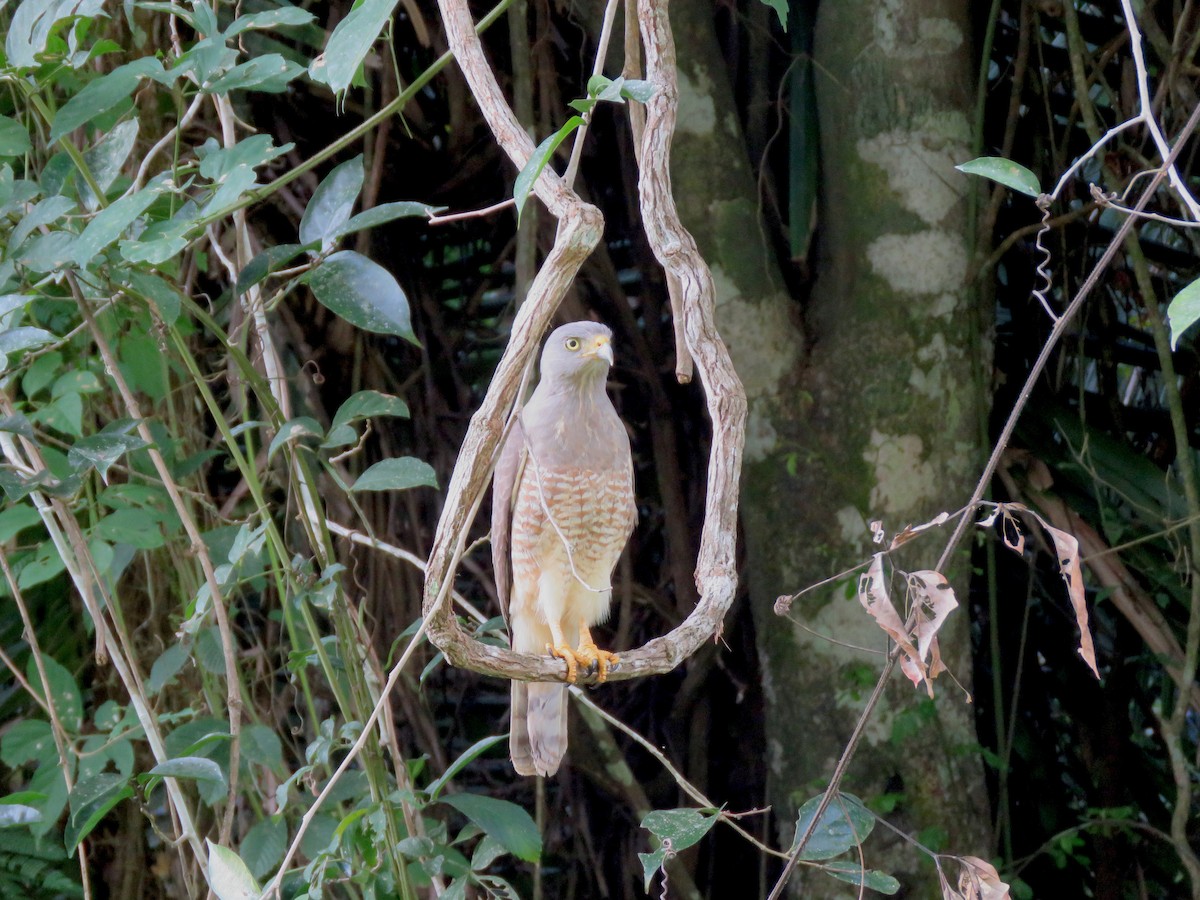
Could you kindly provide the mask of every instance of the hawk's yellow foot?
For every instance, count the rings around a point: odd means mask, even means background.
[[[619,662],[619,655],[600,649],[589,638],[582,641],[579,646],[574,652],[577,662],[590,672],[598,668],[598,680],[601,682],[605,681],[610,667],[616,666]]]
[[[567,671],[566,680],[570,683],[575,683],[577,679],[577,674],[580,660],[575,651],[568,645],[564,643],[553,645],[548,643],[546,646],[546,652],[553,657],[559,658],[564,660],[567,666]]]

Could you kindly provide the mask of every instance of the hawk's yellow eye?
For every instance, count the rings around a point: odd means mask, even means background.
[[[566,339],[565,344],[566,349],[570,351],[577,351],[580,347],[580,343],[579,339],[573,337]]]

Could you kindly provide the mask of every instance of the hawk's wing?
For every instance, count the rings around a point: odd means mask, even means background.
[[[515,503],[516,487],[519,482],[527,454],[525,448],[525,434],[519,418],[513,423],[494,470],[491,533],[492,556],[497,592],[502,614],[507,622],[509,615],[510,594],[512,585],[511,546],[512,511]]]

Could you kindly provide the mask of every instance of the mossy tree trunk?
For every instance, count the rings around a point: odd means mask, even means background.
[[[983,453],[980,423],[986,406],[984,336],[967,282],[966,181],[952,166],[968,158],[973,73],[966,0],[840,0],[821,4],[814,44],[822,155],[816,283],[801,323],[799,305],[787,296],[758,224],[757,197],[707,4],[672,3],[680,67],[680,120],[673,153],[673,180],[682,213],[712,268],[719,292],[719,323],[751,400],[743,506],[749,571],[766,697],[770,799],[786,840],[798,804],[821,789],[839,757],[884,659],[845,645],[884,649],[886,641],[843,582],[805,594],[786,619],[774,614],[772,601],[868,559],[875,549],[867,522],[880,518],[890,533],[960,505],[968,496]],[[943,675],[933,702],[897,674],[870,726],[843,788],[866,799],[888,794],[895,807],[888,819],[946,852],[989,855],[987,805],[971,710],[962,691]],[[867,842],[867,863],[899,876],[915,897],[936,895],[936,875],[918,850],[881,833]],[[954,675],[968,687],[971,667],[965,603],[967,562],[960,554],[948,572],[963,604],[943,630],[942,653]],[[802,872],[792,886],[809,898],[845,895],[846,885]],[[899,560],[910,569],[931,568],[941,548],[936,531]]]

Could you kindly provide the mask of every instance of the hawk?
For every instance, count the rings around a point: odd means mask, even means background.
[[[509,624],[512,650],[525,653],[548,653],[565,661],[566,682],[575,682],[579,668],[596,669],[602,682],[618,656],[596,647],[588,629],[609,617],[612,573],[637,520],[629,437],[606,391],[607,374],[613,362],[610,328],[594,322],[575,322],[554,330],[541,353],[541,380],[511,430],[496,466],[493,489],[492,534],[493,560],[500,604]],[[510,753],[515,770],[522,775],[552,775],[557,771],[567,746],[567,696],[564,684],[512,682]]]

